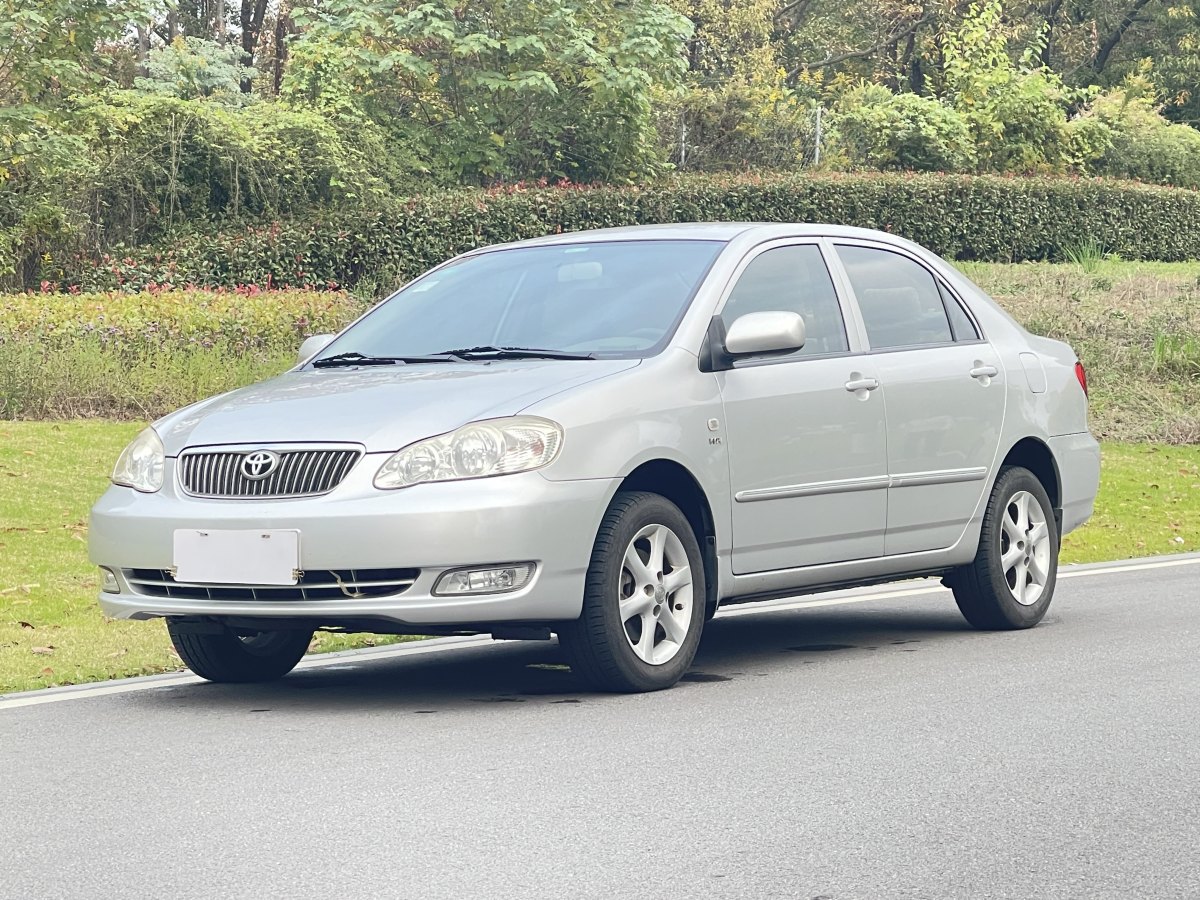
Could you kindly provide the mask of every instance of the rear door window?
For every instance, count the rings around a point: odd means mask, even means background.
[[[954,342],[954,335],[937,282],[925,267],[903,255],[882,249],[838,244],[837,253],[846,271],[862,315],[871,349],[878,350]]]

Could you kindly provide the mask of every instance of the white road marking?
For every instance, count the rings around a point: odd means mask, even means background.
[[[175,674],[137,678],[0,696],[0,711],[59,702],[127,693],[185,686],[203,683],[203,679],[186,672]],[[321,668],[338,670],[355,667],[346,665],[347,661],[360,659],[364,661],[412,656],[497,643],[488,635],[437,638],[420,642],[335,652],[305,658],[297,665],[298,670]],[[939,584],[929,583],[924,587],[900,587],[872,592],[809,599],[768,601],[737,606],[718,613],[718,619],[760,613],[854,604],[872,601],[950,592]],[[1060,570],[1058,577],[1062,579],[1120,574],[1137,571],[1196,565],[1200,565],[1200,555],[1189,555],[1185,558],[1149,559],[1126,564],[1068,567]]]

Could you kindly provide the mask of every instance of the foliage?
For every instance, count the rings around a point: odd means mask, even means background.
[[[1084,164],[1095,173],[1200,189],[1200,132],[1188,126],[1172,124],[1162,116],[1157,108],[1153,85],[1143,76],[1130,76],[1122,85],[1097,97],[1084,113],[1070,124],[1077,141],[1087,144],[1082,153]]]
[[[235,105],[242,103],[244,99],[240,86],[242,79],[253,78],[254,70],[242,64],[237,51],[232,48],[223,48],[216,42],[202,38],[179,36],[169,43],[149,53],[144,66],[148,75],[136,79],[137,89],[150,93],[162,94],[186,100],[208,98]]]
[[[66,251],[109,246],[121,242],[140,243],[182,224],[304,212],[316,208],[366,202],[412,186],[401,153],[390,156],[379,133],[366,128],[357,131],[316,111],[263,102],[231,107],[218,98],[190,100],[143,92],[112,90],[80,101],[74,115],[74,153],[33,182],[29,191],[0,191],[0,210],[6,200],[23,216],[22,228],[11,231],[10,253],[27,257],[17,287],[37,286],[36,269],[49,270]]]
[[[375,161],[364,154],[352,134],[346,134],[317,112],[282,105],[260,104],[232,108],[216,102],[117,91],[98,99],[84,110],[89,140],[100,169],[88,200],[97,226],[108,230],[108,240],[129,239],[188,221],[259,214],[276,215],[320,205],[357,201],[388,190],[372,173]]]
[[[242,284],[353,287],[365,279],[380,293],[455,254],[478,246],[586,228],[687,221],[829,222],[883,229],[908,237],[949,258],[997,260],[1057,259],[1087,236],[1097,236],[1110,251],[1128,259],[1180,260],[1200,257],[1200,192],[1101,180],[975,176],[872,174],[862,175],[680,176],[645,186],[547,186],[434,193],[347,212],[333,210],[271,223],[184,231],[151,246],[117,248],[98,257],[87,255],[57,261],[44,271],[51,289],[134,290],[148,284],[231,286]]]
[[[78,173],[87,166],[80,160],[87,148],[68,126],[70,106],[76,93],[102,83],[109,61],[95,52],[97,44],[116,36],[135,7],[123,0],[0,0],[0,276],[12,274],[41,240],[68,234],[75,223],[61,201],[62,191],[58,176],[64,172]]]
[[[959,29],[946,35],[944,46],[944,77],[948,100],[964,116],[974,136],[980,166],[986,171],[1004,172],[1063,171],[1069,161],[1065,108],[1069,97],[1060,77],[1044,67],[1032,65],[1039,46],[1031,46],[1016,64],[1010,57],[1002,19],[1003,7],[1000,0],[985,0],[972,4]]]
[[[552,0],[532,5],[522,0],[489,0],[465,5],[453,0],[397,4],[388,0],[328,0],[305,14],[307,29],[295,44],[284,93],[320,102],[331,78],[351,85],[374,120],[404,122],[404,133],[433,171],[447,179],[486,182],[524,176],[625,180],[654,171],[657,161],[651,119],[651,90],[676,84],[685,67],[679,48],[689,29],[685,20],[654,0],[624,4],[597,3],[592,0]]]
[[[757,170],[789,171],[799,169],[812,161],[815,147],[815,105],[802,99],[783,83],[781,71],[765,75],[729,80],[716,87],[693,85],[684,91],[665,95],[656,105],[656,123],[665,155],[677,169],[694,171]]]
[[[852,165],[871,168],[953,172],[972,170],[975,160],[975,146],[967,119],[953,108],[935,99],[911,94],[894,94],[882,86],[863,83],[848,91],[840,97],[831,119],[838,145]]]
[[[746,83],[776,72],[779,66],[775,41],[775,14],[779,5],[775,0],[667,0],[671,7],[688,18],[693,27],[687,54],[689,71],[694,75],[693,84],[711,87],[727,81]]]

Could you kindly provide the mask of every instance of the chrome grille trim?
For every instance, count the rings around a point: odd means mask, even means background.
[[[330,492],[340,484],[363,456],[364,447],[354,444],[292,445],[285,446],[268,444],[188,448],[181,453],[177,462],[177,477],[182,492],[190,496],[208,499],[281,499],[316,496]],[[270,449],[280,456],[279,464],[271,474],[260,480],[249,479],[240,471],[243,457],[260,449]]]
[[[124,569],[123,574],[132,591],[140,595],[163,598],[197,600],[269,601],[348,599],[379,599],[397,596],[407,591],[415,582],[420,573],[419,569],[318,570],[303,573],[298,585],[232,585],[177,582],[169,570],[151,569]]]

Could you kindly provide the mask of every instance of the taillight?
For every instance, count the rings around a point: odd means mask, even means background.
[[[1088,388],[1086,371],[1082,363],[1078,361],[1075,364],[1075,373],[1078,381],[1086,397],[1088,394]]]

